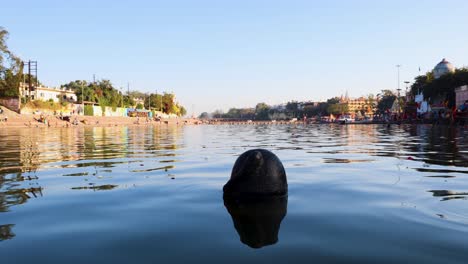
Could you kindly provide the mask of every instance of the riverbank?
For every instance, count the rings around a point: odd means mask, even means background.
[[[142,126],[146,125],[183,124],[196,124],[198,121],[194,119],[184,119],[180,118],[174,119],[164,119],[157,121],[151,119],[132,117],[106,117],[84,116],[72,116],[64,120],[57,116],[47,116],[45,117],[38,114],[22,115],[17,114],[15,115],[0,115],[0,127],[65,127],[88,126],[95,126],[97,127],[102,126],[106,127],[113,126]]]

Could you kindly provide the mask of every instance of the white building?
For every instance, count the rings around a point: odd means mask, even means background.
[[[437,79],[446,74],[455,72],[455,67],[449,62],[444,58],[441,62],[437,64],[433,70],[434,78]]]
[[[444,58],[444,59],[435,66],[433,70],[434,78],[437,79],[446,74],[455,72],[455,67],[449,62]],[[431,108],[429,104],[425,99],[422,92],[421,92],[415,96],[415,101],[418,105],[417,112],[421,114],[431,111]]]
[[[29,91],[29,86],[25,83],[20,83],[20,93],[21,97],[26,97],[32,100],[38,100],[47,101],[51,100],[55,102],[60,102],[64,101],[69,102],[77,102],[77,96],[73,90],[67,90],[66,88],[48,87],[40,85],[36,87],[33,91]]]
[[[417,108],[417,112],[418,114],[427,113],[430,109],[427,101],[425,101],[422,93],[421,93],[415,96],[415,102],[416,102],[418,107]]]
[[[465,85],[457,88],[455,88],[456,100],[456,106],[459,106],[465,103],[465,101],[468,101],[468,85]]]

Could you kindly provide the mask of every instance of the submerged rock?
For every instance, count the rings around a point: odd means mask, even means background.
[[[262,149],[254,149],[246,152],[239,156],[233,167],[230,180],[224,185],[223,190],[225,196],[246,197],[287,195],[288,188],[286,174],[283,165],[277,156],[268,150]]]

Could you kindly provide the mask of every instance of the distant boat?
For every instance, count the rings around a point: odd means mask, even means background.
[[[354,123],[355,121],[356,120],[349,115],[343,115],[339,117],[337,121],[339,122],[337,123],[343,124]]]

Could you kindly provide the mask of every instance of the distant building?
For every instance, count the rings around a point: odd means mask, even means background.
[[[465,103],[465,101],[468,101],[468,85],[465,85],[457,88],[455,88],[456,100],[456,104],[455,104],[457,107]]]
[[[427,101],[425,100],[424,99],[423,93],[420,93],[415,96],[415,101],[417,105],[417,112],[418,114],[422,114],[428,112],[429,110],[429,105]]]
[[[369,114],[373,113],[373,109],[375,108],[377,104],[377,100],[375,99],[371,102],[368,98],[362,97],[361,97],[354,99],[350,99],[347,94],[344,98],[343,95],[340,99],[340,104],[347,106],[348,112],[350,113],[354,113],[360,111],[364,111],[364,113],[368,113]]]
[[[433,70],[434,78],[437,79],[446,74],[455,72],[455,67],[449,62],[444,58],[442,61],[437,64]]]
[[[47,101],[51,100],[55,102],[60,102],[64,101],[69,102],[77,102],[77,97],[74,91],[70,89],[53,87],[42,86],[42,85],[35,87],[33,91],[29,91],[29,87],[27,83],[20,83],[20,96],[23,97],[29,98],[32,100],[38,100]]]
[[[435,66],[432,72],[434,76],[435,80],[446,74],[455,72],[455,68],[452,63],[451,63],[444,58],[444,59]],[[428,99],[424,97],[423,93],[421,90],[419,93],[415,95],[415,102],[417,105],[417,113],[422,114],[429,112],[432,110]],[[435,98],[431,98],[431,101],[436,104],[432,105],[432,106],[439,105],[443,105],[443,101],[445,100],[445,96],[440,96]]]
[[[133,98],[135,104],[134,107],[135,109],[140,103],[144,108],[145,104],[145,99],[143,98]]]

